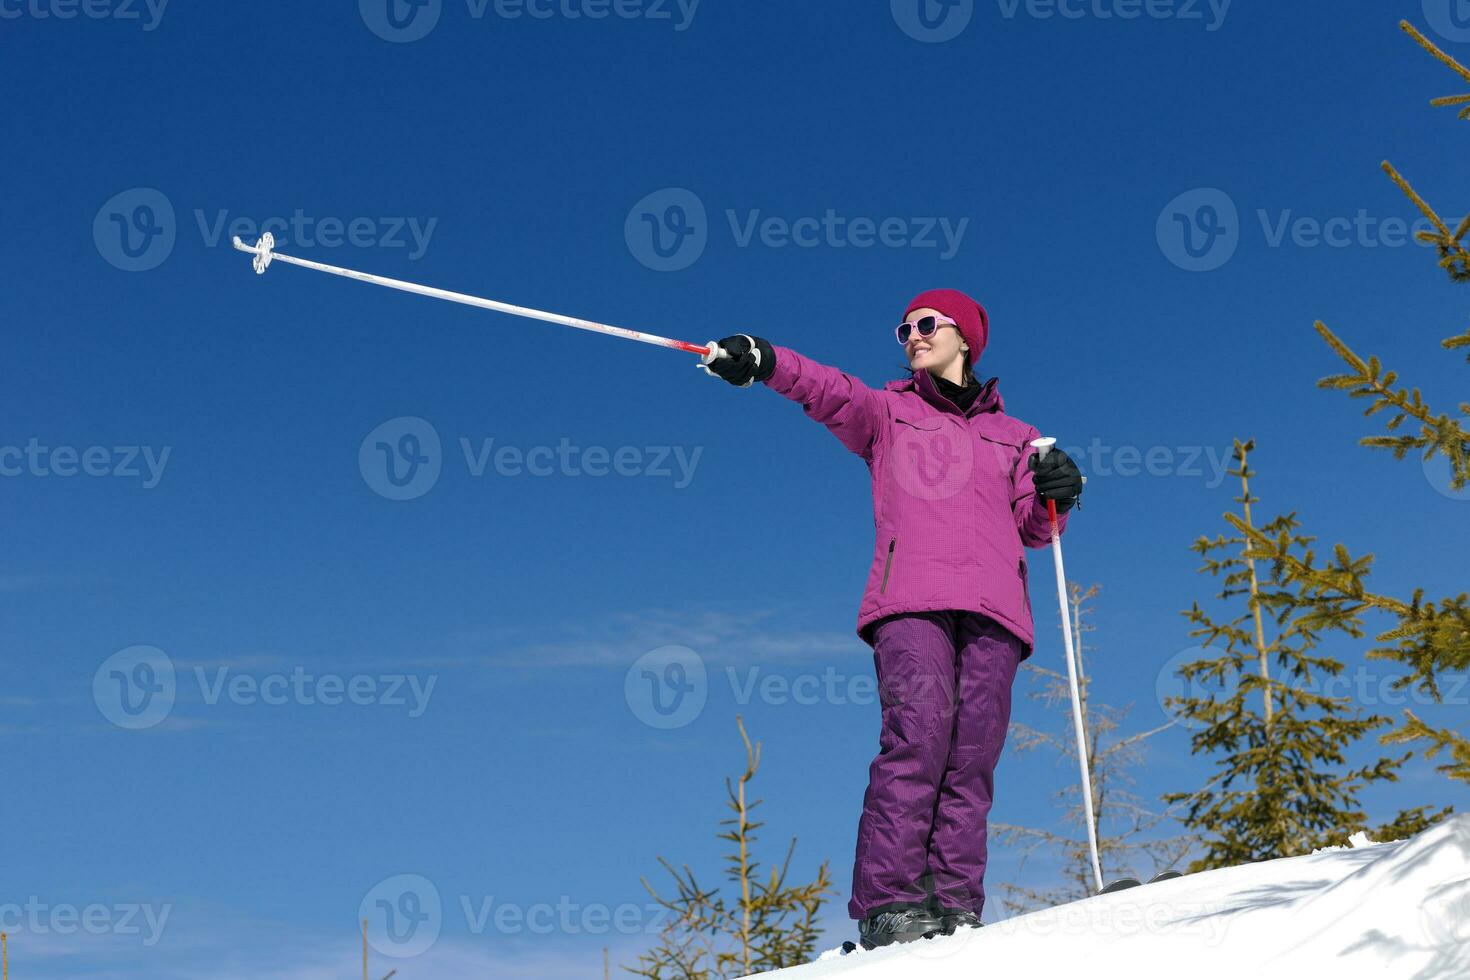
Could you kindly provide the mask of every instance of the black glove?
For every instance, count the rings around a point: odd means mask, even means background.
[[[1059,513],[1067,512],[1077,501],[1083,487],[1082,475],[1076,463],[1063,451],[1052,448],[1043,459],[1038,453],[1031,456],[1028,463],[1030,470],[1035,474],[1034,479],[1038,500],[1050,499],[1056,502],[1056,508]]]
[[[765,339],[742,334],[730,336],[718,341],[718,346],[730,356],[717,358],[712,363],[696,365],[705,370],[708,375],[720,377],[735,386],[746,387],[754,381],[766,381],[775,370],[775,354],[770,344]]]

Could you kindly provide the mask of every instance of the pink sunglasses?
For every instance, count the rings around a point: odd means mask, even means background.
[[[913,330],[917,330],[919,336],[923,338],[930,338],[941,325],[958,326],[957,322],[945,317],[937,317],[932,315],[923,317],[914,322],[906,321],[900,324],[895,330],[899,344],[907,344]]]

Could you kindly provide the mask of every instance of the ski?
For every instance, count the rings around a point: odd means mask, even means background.
[[[1104,887],[1098,894],[1110,894],[1131,888],[1140,886],[1143,883],[1138,879],[1130,877],[1125,877],[1113,881]]]
[[[1113,881],[1102,889],[1098,894],[1110,894],[1140,886],[1145,883],[1136,878],[1125,877]],[[1153,884],[1182,877],[1182,873],[1174,870],[1166,870],[1155,875],[1148,880],[1147,884]]]

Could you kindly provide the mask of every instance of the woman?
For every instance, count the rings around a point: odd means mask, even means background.
[[[1062,527],[1083,486],[1080,471],[1065,453],[1054,450],[1041,460],[1030,445],[1038,430],[1005,414],[995,377],[981,384],[971,371],[988,340],[988,316],[979,303],[957,290],[933,290],[914,298],[897,330],[913,375],[872,390],[856,378],[755,336],[735,335],[718,342],[727,356],[707,361],[705,371],[744,388],[757,380],[796,402],[869,465],[877,538],[856,629],[873,650],[882,706],[880,752],[872,762],[858,834],[849,914],[858,921],[862,944],[868,948],[981,925],[988,817],[993,798],[994,772],[1005,740],[1011,707],[1011,688],[1019,665],[1031,652],[1034,637],[1023,547],[1044,547],[1051,539],[1046,499],[1055,500]]]

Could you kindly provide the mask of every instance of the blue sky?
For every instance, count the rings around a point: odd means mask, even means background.
[[[240,5],[1,0],[5,220],[3,500],[0,885],[17,977],[339,977],[354,969],[358,910],[373,915],[375,945],[374,974],[584,977],[647,946],[657,925],[638,880],[661,854],[717,878],[723,779],[743,764],[734,715],[764,742],[765,856],[798,835],[797,873],[830,858],[836,885],[828,923],[841,934],[859,806],[878,730],[869,651],[852,632],[873,534],[865,468],[785,398],[708,379],[685,354],[448,305],[276,265],[258,279],[228,237],[273,229],[284,252],[700,342],[738,331],[761,335],[880,385],[903,370],[890,328],[919,289],[955,285],[983,299],[993,326],[981,373],[998,375],[1010,411],[1076,449],[1090,488],[1066,541],[1071,577],[1099,584],[1094,685],[1141,727],[1162,723],[1156,680],[1192,641],[1179,611],[1215,591],[1187,547],[1232,504],[1220,471],[1234,436],[1255,437],[1264,510],[1297,510],[1312,534],[1378,555],[1374,581],[1387,591],[1460,592],[1470,505],[1420,468],[1356,446],[1375,426],[1314,382],[1337,366],[1310,326],[1320,317],[1360,350],[1379,353],[1443,411],[1464,399],[1465,365],[1436,342],[1464,329],[1464,297],[1403,230],[1417,215],[1377,168],[1386,157],[1455,218],[1464,124],[1426,104],[1457,81],[1396,29],[1407,16],[1459,57],[1470,56],[1470,25],[1448,1],[1392,2],[1347,17],[1340,3],[1033,2],[913,3],[440,2]],[[1051,795],[1073,777],[1067,766],[1006,756],[993,819],[1055,826]],[[1150,796],[1197,786],[1208,771],[1176,730],[1158,737],[1138,790]],[[1421,766],[1372,806],[1465,803],[1464,795]],[[683,716],[664,716],[640,680],[673,660],[695,670]],[[1052,595],[1037,588],[1038,663],[1061,664]],[[1049,869],[996,852],[989,879],[1049,883]],[[378,899],[429,926],[398,943]],[[379,442],[423,460],[419,470],[386,472]],[[1018,697],[1017,719],[1056,727],[1063,718]],[[1466,695],[1431,718],[1462,720]]]

